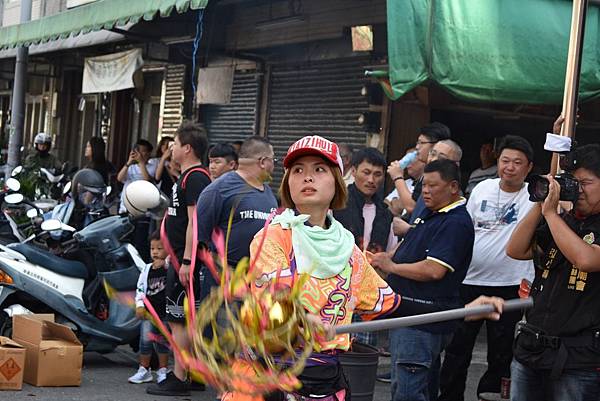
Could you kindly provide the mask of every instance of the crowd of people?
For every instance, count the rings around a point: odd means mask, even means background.
[[[524,137],[508,135],[483,144],[480,151],[481,167],[471,173],[466,188],[461,187],[460,164],[463,153],[447,126],[436,122],[421,128],[408,167],[396,161],[387,164],[384,154],[373,148],[352,149],[349,144],[337,144],[319,136],[306,136],[291,145],[283,161],[284,174],[277,198],[269,186],[274,170],[281,167],[267,138],[252,136],[237,144],[218,143],[209,148],[205,128],[185,121],[174,138],[162,138],[155,158],[151,158],[152,144],[140,139],[116,177],[125,186],[138,179],[152,181],[170,196],[170,204],[161,227],[144,218],[136,220],[136,245],[143,255],[145,246],[153,259],[140,277],[138,294],[148,297],[168,323],[177,345],[189,347],[183,304],[186,293],[195,235],[202,245],[214,251],[213,231],[231,228],[227,251],[229,265],[234,266],[244,257],[257,258],[261,274],[256,290],[269,286],[279,268],[284,285],[302,273],[310,275],[300,299],[308,314],[329,333],[299,378],[306,386],[295,395],[305,398],[346,397],[350,389],[336,358],[355,341],[377,346],[373,333],[334,335],[330,326],[356,321],[409,315],[482,304],[493,304],[496,312],[466,321],[453,321],[391,330],[389,334],[391,401],[464,400],[467,373],[478,334],[484,324],[487,330],[487,369],[478,382],[477,393],[500,393],[502,382],[511,378],[511,400],[597,401],[600,396],[600,246],[600,144],[585,145],[571,151],[568,170],[579,183],[579,198],[571,205],[561,201],[561,187],[552,176],[546,176],[548,196],[541,202],[530,201],[527,179],[534,165],[534,149]],[[130,379],[131,383],[151,382],[149,337],[159,342],[158,383],[146,388],[149,394],[180,396],[189,394],[191,382],[177,359],[170,372],[166,370],[167,354],[149,325],[143,324],[139,370]],[[517,298],[524,287],[529,288],[535,307],[525,312],[502,313],[503,300]],[[99,153],[104,149],[93,137],[89,144],[90,163],[108,182],[112,166]],[[204,265],[194,275],[197,305],[217,283]],[[258,252],[263,226],[282,207],[270,224],[262,251]],[[264,400],[287,400],[285,393],[269,394]],[[387,176],[394,186],[386,197],[382,190]],[[234,392],[219,395],[225,400],[241,400]]]

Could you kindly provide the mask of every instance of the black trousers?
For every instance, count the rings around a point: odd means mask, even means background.
[[[445,356],[441,371],[439,401],[464,401],[464,395],[468,370],[472,357],[472,352],[479,332],[484,322],[487,329],[487,370],[480,379],[477,390],[477,394],[488,392],[500,393],[501,377],[510,377],[510,366],[512,359],[512,349],[515,326],[522,316],[522,311],[504,313],[499,321],[482,320],[462,323],[454,334],[452,342],[445,350]],[[460,292],[464,302],[469,303],[481,295],[501,297],[505,299],[518,298],[519,286],[492,287],[484,286],[461,285]]]

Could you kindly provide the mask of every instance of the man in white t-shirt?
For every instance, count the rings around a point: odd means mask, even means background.
[[[532,280],[534,275],[533,262],[516,260],[506,256],[506,246],[518,222],[522,220],[534,204],[530,202],[525,179],[533,167],[533,150],[528,141],[521,137],[509,135],[502,139],[498,147],[498,174],[500,178],[488,179],[475,186],[467,203],[467,209],[473,221],[475,232],[475,238],[471,263],[461,287],[461,295],[466,303],[482,294],[501,297],[505,299],[517,298],[520,283],[523,279]],[[488,369],[480,379],[476,394],[500,392],[501,379],[510,377],[510,365],[512,358],[512,345],[515,326],[521,317],[521,312],[503,313],[500,321],[486,321],[487,331],[487,353]],[[439,401],[463,401],[467,374],[476,338],[484,321],[478,322],[464,322],[454,335],[453,341],[447,348],[441,375]]]
[[[412,195],[415,185],[415,181],[419,181],[422,177],[424,168],[426,163],[425,163],[417,158],[407,166],[404,172],[405,177],[404,182],[411,195]],[[394,216],[401,216],[407,213],[406,209],[403,205],[397,188],[395,188],[386,196],[385,200]],[[415,148],[408,148],[405,155],[416,150]]]

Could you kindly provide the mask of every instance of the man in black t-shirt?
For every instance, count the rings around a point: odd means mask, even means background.
[[[523,260],[535,258],[536,274],[531,291],[534,301],[534,307],[526,312],[526,323],[520,323],[514,346],[514,357],[511,368],[511,401],[575,401],[600,400],[600,144],[581,146],[573,154],[574,159],[572,175],[579,181],[579,197],[574,206],[574,213],[559,215],[557,211],[561,189],[557,181],[548,175],[549,193],[545,201],[537,203],[515,229],[507,247],[507,253],[510,257]]]
[[[277,201],[270,188],[266,183],[270,181],[276,162],[272,145],[265,138],[254,136],[245,140],[240,148],[238,170],[226,173],[207,187],[200,197],[197,204],[199,241],[214,249],[211,239],[214,229],[220,229],[225,235],[232,208],[234,212],[228,247],[228,264],[235,267],[242,258],[249,256],[249,246],[256,233],[263,228],[268,217],[277,207]],[[203,292],[214,282],[209,278],[210,283],[205,280]]]
[[[200,125],[184,122],[177,131],[172,152],[172,159],[180,164],[182,173],[173,187],[172,199],[165,218],[163,243],[168,243],[172,250],[167,275],[166,298],[166,319],[169,323],[174,339],[182,349],[190,347],[185,327],[184,302],[189,275],[193,245],[193,227],[192,219],[196,202],[201,193],[210,183],[208,172],[202,167],[201,158],[205,153],[207,148],[206,132]],[[189,395],[189,386],[185,369],[175,359],[174,368],[161,383],[148,387],[147,392],[154,395],[179,396]],[[200,290],[197,277],[194,285],[195,290]],[[198,293],[195,298],[200,299]]]

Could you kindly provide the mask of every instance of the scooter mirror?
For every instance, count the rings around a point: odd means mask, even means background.
[[[75,228],[66,224],[61,223],[61,229],[65,231],[68,231],[73,232],[78,231]]]
[[[147,214],[148,214],[153,218],[156,220],[161,220],[164,216],[164,214],[169,204],[169,200],[166,195],[161,192],[159,198],[159,202],[157,206],[148,210]]]
[[[110,195],[112,191],[112,187],[110,185],[106,187],[106,196]]]
[[[68,225],[63,223],[56,219],[45,220],[41,225],[41,229],[44,231],[50,231],[61,230],[74,232],[76,229]]]
[[[21,186],[20,182],[16,179],[11,177],[6,180],[5,184],[8,189],[15,192],[19,191]]]
[[[58,201],[53,199],[47,198],[43,198],[33,202],[33,203],[37,208],[42,210],[44,211],[48,211],[54,208],[58,203]]]
[[[11,204],[16,204],[20,203],[24,200],[24,196],[22,194],[18,193],[14,193],[12,194],[6,195],[4,199],[6,203]]]
[[[26,216],[29,218],[34,218],[38,216],[39,214],[37,210],[38,209],[32,208],[28,210],[27,209]]]
[[[59,220],[55,219],[45,220],[41,225],[41,229],[44,231],[49,231],[60,230],[61,228],[61,224],[62,224]]]
[[[23,171],[23,167],[22,166],[18,166],[14,168],[11,173],[11,177],[13,177],[19,174]]]
[[[70,180],[69,182],[67,182],[63,188],[63,192],[62,190],[63,195],[67,195],[70,191],[72,184]]]

